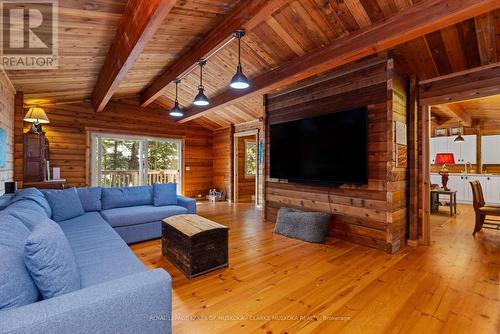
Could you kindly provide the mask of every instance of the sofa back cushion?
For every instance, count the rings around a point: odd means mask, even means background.
[[[147,205],[153,205],[153,192],[151,186],[139,186],[137,187],[107,188],[102,188],[102,208],[103,210],[115,208],[124,207]]]
[[[57,222],[73,218],[84,214],[84,210],[77,192],[76,188],[69,188],[71,189],[59,190],[53,190],[45,191],[45,196],[50,205],[52,212],[52,219]]]
[[[66,237],[58,224],[51,220],[46,218],[43,223],[36,225],[34,229],[28,237],[25,246],[25,256],[24,260],[30,274],[44,299],[48,299],[80,289],[80,274],[75,259],[74,254]]]
[[[21,201],[17,201],[6,208],[3,212],[9,214],[20,220],[31,232],[35,225],[47,218],[46,211],[38,205],[32,201],[28,200]]]
[[[82,205],[85,212],[101,211],[102,207],[101,202],[102,188],[98,187],[94,187],[90,188],[78,188],[77,191]]]
[[[176,191],[177,187],[175,183],[170,183],[164,184],[158,183],[154,183],[153,186],[154,206],[158,206],[177,205],[177,195]]]
[[[39,190],[35,188],[26,188],[18,191],[10,203],[11,205],[19,201],[23,201],[28,200],[41,207],[45,212],[47,217],[51,217],[52,213],[51,207],[43,193]]]
[[[0,310],[14,308],[33,303],[39,300],[39,292],[24,262],[24,249],[26,240],[30,233],[29,229],[20,221],[8,213],[2,212],[0,215]]]

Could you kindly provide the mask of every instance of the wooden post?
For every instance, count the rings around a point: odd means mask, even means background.
[[[24,96],[23,92],[17,92],[15,96],[14,127],[14,181],[18,182],[18,187],[21,188],[23,187],[24,166],[24,123],[23,119],[24,115]]]
[[[415,75],[412,75],[410,79],[409,88],[409,126],[408,130],[409,148],[409,188],[410,186],[409,201],[410,208],[409,215],[409,227],[408,244],[415,247],[418,243],[418,223],[419,200],[418,196],[419,192],[419,170],[418,147],[418,118],[417,83],[417,79]]]
[[[421,149],[422,153],[421,160],[421,182],[420,180],[421,188],[421,204],[422,214],[421,225],[422,235],[419,242],[424,245],[430,245],[430,163],[429,159],[430,133],[430,120],[431,108],[427,105],[421,106],[421,133],[422,139],[421,141],[422,145]]]
[[[234,172],[234,136],[235,129],[233,124],[231,124],[229,133],[230,147],[229,156],[230,154],[229,162],[230,160],[230,166],[229,170],[230,174],[230,178],[228,194],[228,201],[231,202],[235,202],[235,197],[234,188],[235,182],[234,177],[235,173]]]

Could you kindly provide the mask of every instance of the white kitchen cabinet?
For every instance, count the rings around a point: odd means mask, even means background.
[[[476,154],[477,150],[477,135],[464,135],[465,142],[454,142],[456,136],[440,137],[431,138],[430,145],[430,160],[431,164],[435,164],[435,157],[437,153],[454,153],[455,163],[458,164],[464,164],[468,162],[472,164],[476,164],[477,160]]]
[[[469,162],[476,165],[477,159],[477,135],[466,135],[462,137],[464,137],[465,141],[461,143],[453,143],[458,146],[459,146],[458,151],[460,151],[460,155],[458,155],[458,161],[455,162],[459,164],[464,164]],[[457,156],[454,158],[457,159]]]
[[[441,175],[437,174],[431,174],[430,180],[431,178],[431,184],[437,184],[441,186]]]
[[[436,138],[431,138],[429,148],[429,158],[430,164],[435,164],[436,150]]]
[[[485,202],[487,203],[496,204],[500,204],[500,176],[488,176],[487,179],[487,185],[485,190],[483,187],[483,193],[485,198]]]
[[[448,137],[436,137],[435,140],[436,154],[439,153],[448,153]]]
[[[500,164],[500,135],[493,135],[489,136],[481,136],[481,144],[482,164]]]

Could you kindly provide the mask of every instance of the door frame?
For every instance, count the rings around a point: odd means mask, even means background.
[[[246,131],[233,133],[233,176],[233,199],[234,203],[238,203],[238,166],[238,138],[240,137],[255,136],[257,153],[257,164],[255,180],[255,199],[254,203],[255,207],[260,208],[262,203],[259,203],[259,195],[258,197],[260,177],[261,177],[259,170],[259,163],[258,158],[260,153],[259,142],[259,129],[254,129]]]
[[[452,103],[498,95],[500,95],[500,62],[482,66],[426,80],[419,81],[417,85],[416,90],[419,112],[419,121],[421,125],[420,133],[421,139],[421,155],[419,164],[416,171],[421,175],[418,186],[420,193],[419,200],[422,202],[418,204],[417,212],[412,213],[418,215],[418,210],[422,210],[418,224],[422,232],[418,239],[418,243],[424,245],[430,245],[431,238],[430,213],[430,160],[429,156],[431,132],[431,107],[435,105]]]
[[[132,133],[121,131],[117,131],[106,129],[102,129],[86,128],[87,135],[86,138],[87,143],[86,162],[87,173],[86,174],[86,184],[89,186],[98,186],[94,184],[95,179],[92,166],[96,163],[94,154],[92,154],[96,146],[95,138],[105,137],[123,139],[140,140],[139,153],[143,162],[142,170],[144,175],[142,175],[142,182],[146,181],[146,177],[148,168],[145,158],[146,158],[144,144],[145,141],[176,142],[179,146],[179,150],[178,157],[180,161],[178,169],[179,177],[180,181],[177,186],[177,192],[180,194],[184,194],[185,185],[184,174],[183,172],[185,167],[185,141],[184,137],[174,136],[153,136],[141,133]]]

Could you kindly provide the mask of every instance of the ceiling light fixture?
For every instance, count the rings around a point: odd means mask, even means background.
[[[209,105],[209,102],[207,97],[204,93],[203,78],[203,67],[206,63],[206,61],[202,59],[198,61],[198,64],[200,68],[200,84],[198,88],[198,93],[194,100],[194,105],[201,106],[205,106]]]
[[[175,86],[175,100],[174,107],[169,111],[170,116],[176,117],[180,117],[184,116],[183,110],[182,109],[179,105],[178,100],[178,85],[180,82],[179,78],[174,80]]]
[[[237,70],[231,81],[230,86],[231,87],[235,89],[245,89],[249,87],[250,86],[248,78],[244,75],[242,68],[241,59],[241,38],[245,35],[245,31],[239,30],[235,32],[235,36],[238,40],[238,61]]]
[[[458,135],[454,140],[455,143],[460,143],[465,142],[465,140],[463,136],[462,137],[462,133],[461,122],[459,122],[459,131]]]

